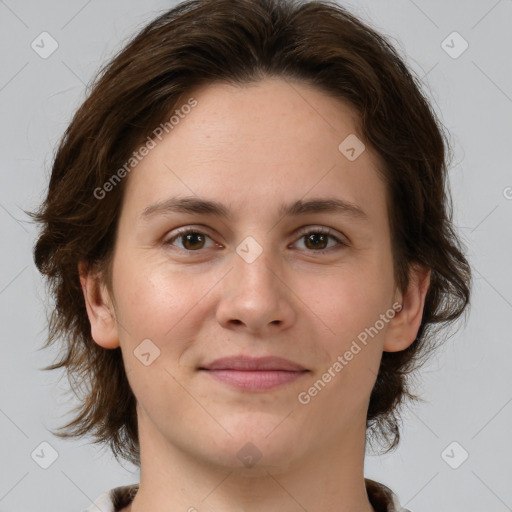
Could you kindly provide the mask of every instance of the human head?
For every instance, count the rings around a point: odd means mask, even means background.
[[[359,115],[357,129],[368,148],[373,148],[381,160],[381,176],[386,184],[395,280],[399,289],[407,289],[410,268],[419,265],[431,270],[430,285],[417,338],[405,351],[384,352],[367,414],[368,426],[381,433],[391,435],[391,445],[398,443],[397,408],[403,399],[410,396],[405,377],[433,347],[433,327],[454,321],[461,315],[469,300],[469,268],[452,227],[447,188],[447,144],[436,116],[420,91],[420,87],[394,49],[382,37],[334,3],[320,2],[305,3],[267,0],[241,1],[214,0],[185,2],[151,22],[102,72],[85,102],[77,112],[60,145],[54,161],[48,196],[37,217],[44,227],[34,251],[37,267],[51,279],[56,308],[51,321],[49,343],[63,339],[67,352],[55,367],[65,367],[76,380],[89,379],[93,386],[72,426],[74,435],[92,433],[128,459],[138,462],[136,403],[127,380],[120,351],[101,348],[92,339],[78,272],[78,263],[83,260],[103,273],[107,285],[111,286],[111,262],[117,225],[127,179],[111,180],[148,136],[155,138],[154,129],[168,121],[179,100],[201,85],[223,82],[242,86],[257,82],[268,76],[301,81],[349,104]]]

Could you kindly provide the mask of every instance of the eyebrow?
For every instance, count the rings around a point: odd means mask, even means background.
[[[195,196],[190,197],[172,198],[152,204],[144,209],[140,216],[141,220],[148,220],[154,216],[175,213],[179,213],[202,214],[227,219],[232,219],[232,213],[225,205],[219,202],[202,198]],[[315,198],[305,201],[300,199],[290,204],[282,204],[278,209],[279,216],[283,217],[298,216],[316,213],[324,213],[341,214],[355,219],[368,220],[368,216],[360,207],[353,203],[337,198]]]

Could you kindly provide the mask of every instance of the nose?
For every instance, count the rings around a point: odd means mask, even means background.
[[[288,328],[295,322],[296,311],[293,305],[294,296],[293,291],[286,279],[282,270],[275,262],[270,262],[263,252],[256,260],[249,263],[235,253],[233,260],[233,267],[222,281],[221,296],[216,313],[218,322],[225,328],[241,330],[252,334],[269,335]]]

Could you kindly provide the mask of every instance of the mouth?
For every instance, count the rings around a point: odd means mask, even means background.
[[[283,386],[292,382],[309,373],[309,370],[298,364],[282,358],[272,357],[255,358],[244,356],[238,356],[219,359],[198,369],[212,378],[229,386],[234,387],[240,390],[257,392],[258,391],[264,391]]]

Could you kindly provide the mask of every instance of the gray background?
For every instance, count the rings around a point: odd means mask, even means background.
[[[456,154],[450,171],[456,224],[468,248],[475,279],[472,306],[467,325],[459,330],[424,370],[416,385],[426,402],[407,411],[401,446],[390,455],[366,458],[366,476],[381,481],[396,491],[402,504],[414,512],[500,512],[512,509],[511,371],[512,345],[509,329],[512,316],[512,240],[510,222],[512,215],[512,181],[510,154],[512,130],[512,1],[372,0],[343,4],[390,38],[420,77],[443,123],[449,131]],[[21,209],[33,209],[43,197],[54,150],[74,111],[84,99],[85,87],[97,69],[137,30],[175,2],[153,1],[0,1],[0,144],[0,223],[2,246],[0,253],[0,327],[2,355],[0,359],[0,511],[81,511],[105,489],[140,480],[132,466],[120,467],[108,452],[84,440],[64,441],[47,432],[64,422],[70,403],[64,392],[67,382],[54,373],[39,370],[54,360],[54,352],[39,350],[45,338],[45,291],[30,254],[37,233]],[[48,31],[60,47],[44,60],[30,46],[42,31]],[[469,48],[457,58],[450,57],[441,44],[454,30],[468,42]],[[48,469],[41,468],[30,455],[46,440],[59,455]],[[460,40],[448,41],[454,52],[461,48]],[[470,456],[461,465],[464,449]]]

